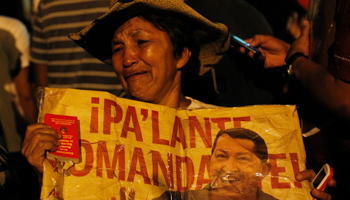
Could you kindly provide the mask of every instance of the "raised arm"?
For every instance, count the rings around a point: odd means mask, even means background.
[[[336,78],[326,71],[327,66],[322,66],[304,57],[299,57],[292,63],[293,65],[292,72],[305,88],[320,102],[327,108],[344,119],[350,120],[350,84]],[[296,52],[300,52],[308,56],[308,48],[305,48],[305,43],[309,44],[308,43],[309,39],[309,32],[310,26],[306,20],[303,26],[302,33],[300,37],[293,43],[287,55],[287,59]]]

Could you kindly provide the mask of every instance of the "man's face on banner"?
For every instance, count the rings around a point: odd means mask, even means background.
[[[218,138],[217,143],[210,160],[210,171],[212,195],[235,197],[239,198],[241,197],[256,196],[259,180],[263,179],[265,175],[269,173],[270,168],[266,165],[256,156],[254,151],[255,145],[253,141],[248,139],[232,138],[225,133]]]

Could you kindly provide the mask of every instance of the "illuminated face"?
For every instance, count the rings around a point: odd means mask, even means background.
[[[253,141],[246,139],[232,138],[225,133],[218,138],[216,146],[210,161],[210,172],[212,191],[212,195],[226,197],[237,197],[237,199],[252,199],[256,196],[259,180],[262,180],[265,175],[269,172],[270,168],[261,161],[254,153],[255,145]]]
[[[172,98],[176,98],[180,92],[181,82],[181,71],[178,70],[186,64],[187,60],[182,60],[182,57],[177,59],[174,57],[173,46],[167,33],[157,28],[150,22],[140,17],[134,17],[126,22],[115,31],[112,43],[112,64],[125,91],[134,98],[139,100],[159,104],[166,105],[166,101],[170,101]]]

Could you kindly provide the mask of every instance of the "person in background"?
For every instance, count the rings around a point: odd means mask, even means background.
[[[67,37],[68,33],[76,32],[83,28],[108,10],[109,0],[85,0],[81,1],[71,0],[41,0],[34,20],[33,27],[31,51],[31,60],[34,64],[34,73],[37,86],[44,86],[64,88],[70,88],[105,91],[109,92],[117,96],[124,96],[122,88],[118,80],[112,67],[103,63],[86,52]]]
[[[127,1],[112,1],[110,10],[78,33],[71,34],[70,37],[87,51],[99,59],[113,66],[126,93],[132,98],[137,100],[175,108],[190,109],[215,107],[185,96],[181,90],[182,71],[188,68],[196,69],[198,72],[205,71],[220,60],[229,47],[230,43],[230,35],[227,27],[220,23],[214,23],[203,17],[180,0],[171,0],[157,1],[149,0]],[[59,140],[62,136],[49,126],[45,124],[35,124],[28,127],[22,151],[30,163],[41,173],[43,172],[43,163],[46,151],[56,151],[60,145]],[[303,172],[308,175],[315,175],[309,172]],[[327,194],[320,191],[323,196]]]
[[[0,1],[0,9],[1,15],[7,16],[10,17],[17,19],[23,23],[27,29],[27,30],[30,34],[32,30],[31,22],[29,18],[27,17],[26,12],[25,10],[27,9],[25,3],[23,2],[28,0],[12,0],[10,1]]]
[[[249,3],[262,13],[269,23],[273,31],[273,36],[284,41],[288,43],[292,43],[300,34],[300,23],[305,17],[308,4],[310,0],[286,0],[282,1],[278,0],[244,0]]]
[[[11,17],[0,15],[0,105],[0,145],[2,148],[0,158],[1,162],[0,167],[0,185],[2,197],[10,197],[22,199],[25,191],[30,190],[36,182],[26,180],[31,177],[31,173],[35,179],[34,173],[20,152],[23,138],[19,127],[23,126],[18,118],[22,116],[28,125],[36,122],[37,115],[37,111],[33,94],[28,80],[29,76],[29,34],[24,24],[20,21]],[[30,199],[35,196],[35,190],[32,194],[26,195],[26,198]],[[19,117],[17,113],[23,114]],[[31,184],[27,185],[28,181]]]
[[[332,193],[333,199],[350,199],[348,191],[349,185],[348,177],[350,177],[349,168],[349,162],[343,162],[350,159],[350,139],[349,134],[350,106],[348,94],[350,90],[349,80],[350,64],[349,60],[350,56],[349,46],[350,42],[349,32],[349,13],[350,5],[349,1],[331,1],[310,1],[309,11],[311,23],[307,21],[303,21],[303,27],[301,35],[291,46],[285,42],[269,36],[258,35],[249,41],[254,46],[259,46],[265,57],[265,67],[281,67],[285,61],[289,70],[290,78],[296,81],[300,86],[300,92],[303,97],[299,108],[303,124],[310,126],[302,128],[308,128],[304,131],[305,139],[305,146],[314,169],[320,168],[323,163],[328,162],[334,169],[334,176],[337,181],[337,186]]]
[[[29,57],[29,49],[30,43],[29,34],[26,28],[23,23],[16,19],[11,17],[4,16],[0,16],[1,24],[0,29],[10,34],[13,39],[14,39],[15,43],[13,48],[17,51],[17,54],[11,54],[15,57],[7,56],[1,60],[4,62],[3,67],[7,65],[11,65],[15,68],[10,69],[11,73],[11,81],[7,80],[3,85],[2,89],[6,90],[11,96],[11,98],[15,104],[18,113],[30,124],[36,122],[37,115],[37,111],[35,103],[35,98],[31,90],[29,80],[29,68],[30,64]],[[3,57],[5,54],[3,52]]]

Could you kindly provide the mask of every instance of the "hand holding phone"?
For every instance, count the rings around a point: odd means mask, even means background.
[[[317,174],[313,179],[311,183],[311,185],[312,187],[317,189],[323,191],[327,186],[328,181],[333,177],[333,170],[330,165],[326,163]],[[314,197],[313,199],[315,199]]]
[[[247,50],[253,53],[255,58],[261,54],[260,50],[258,48],[254,47],[253,47],[248,43],[246,42],[242,39],[235,35],[231,34],[231,43],[234,45],[238,45],[245,48]]]

